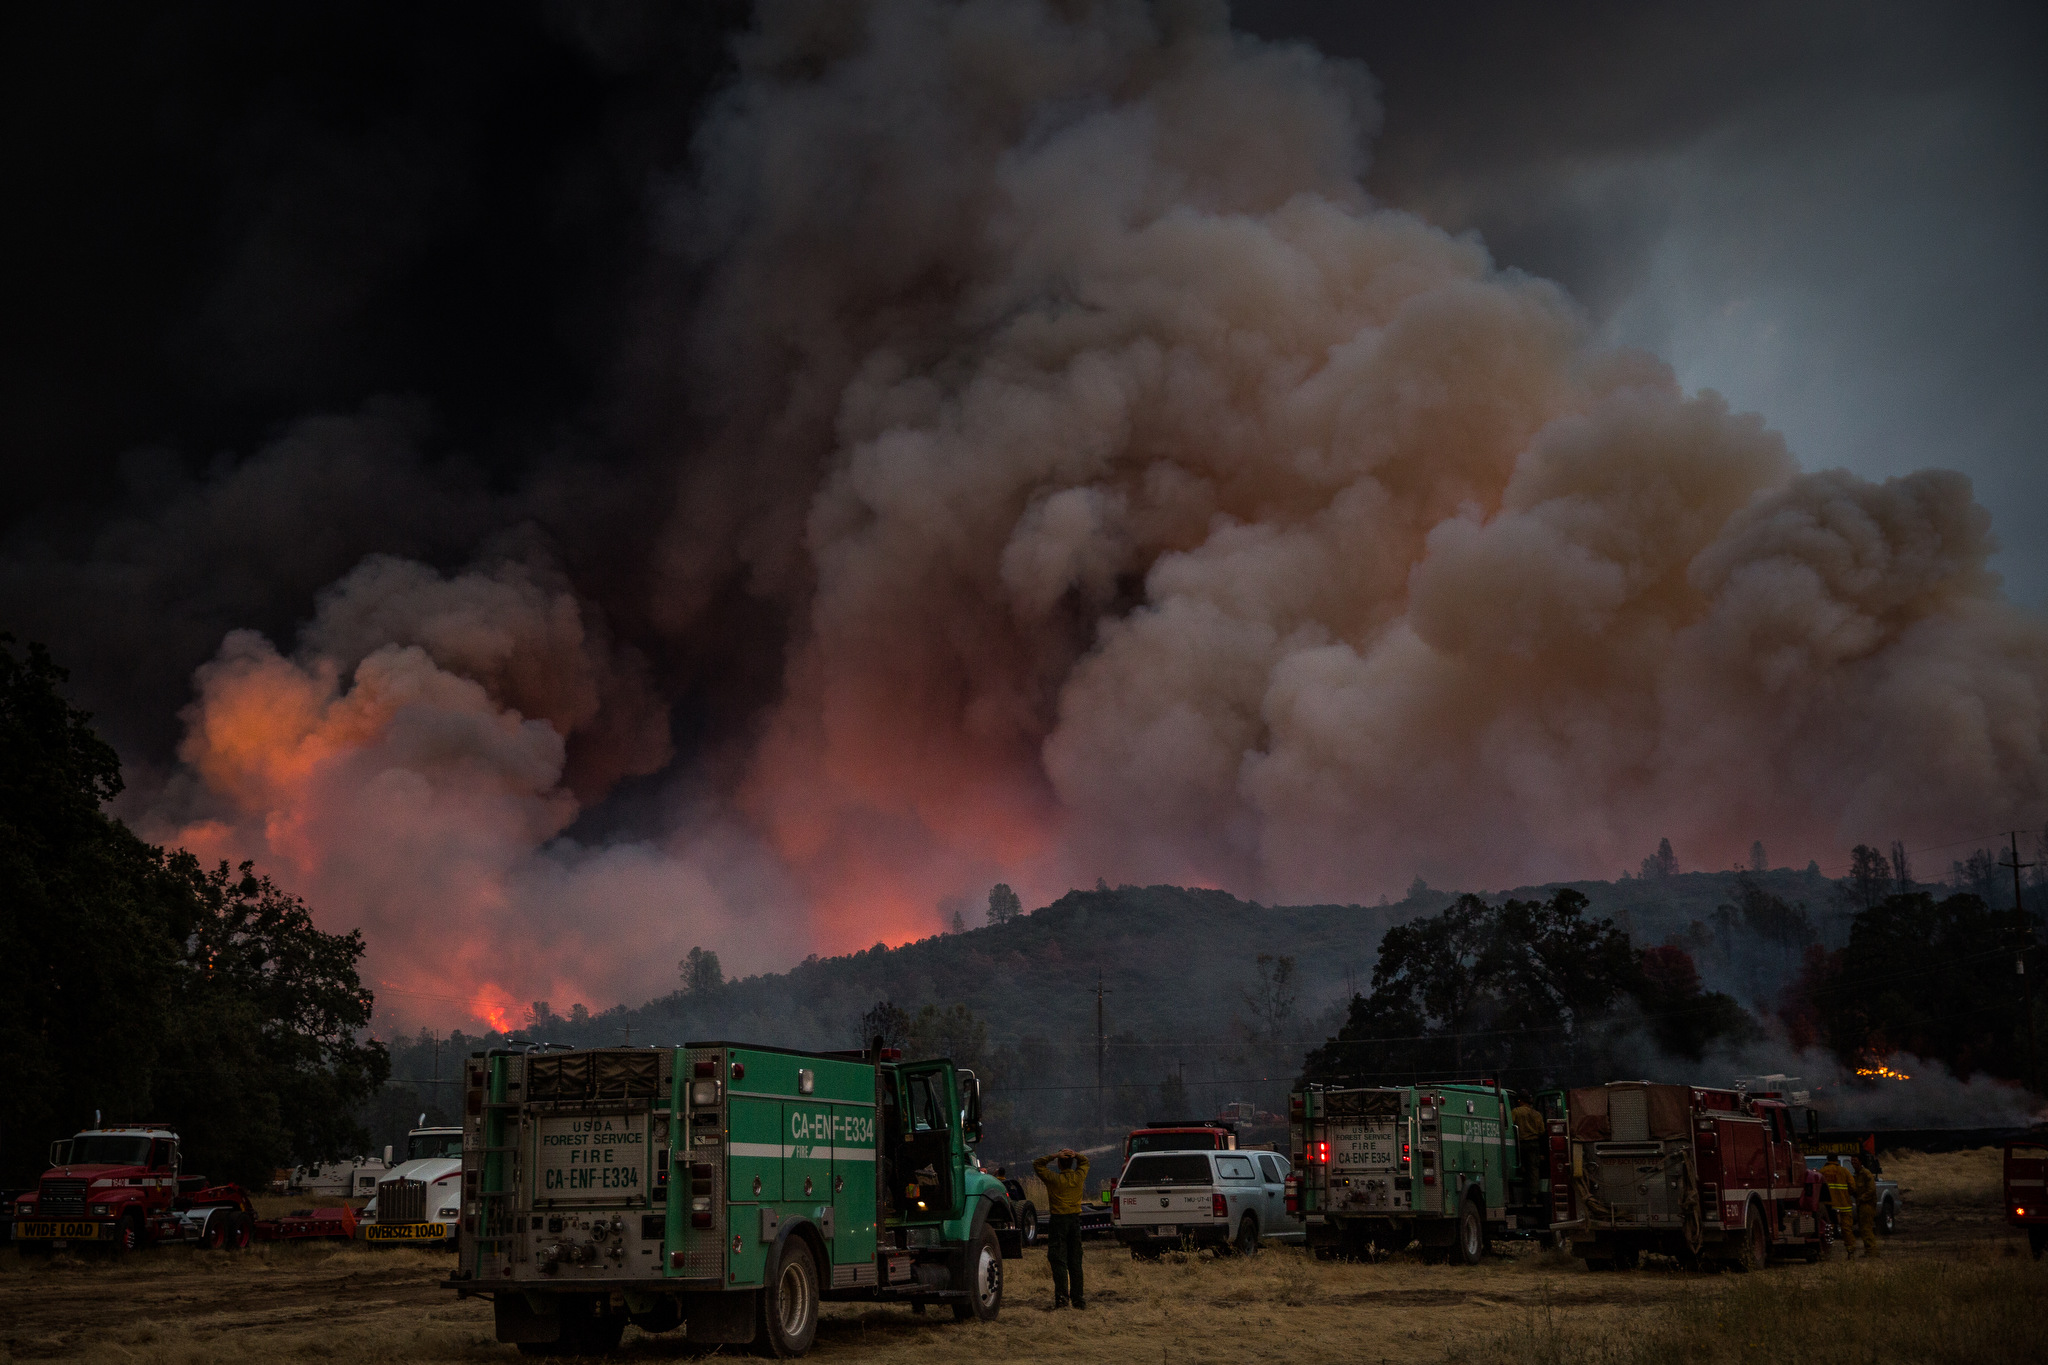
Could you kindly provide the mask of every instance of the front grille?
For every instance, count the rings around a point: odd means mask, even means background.
[[[377,1222],[388,1224],[425,1222],[425,1181],[397,1179],[379,1183]]]
[[[85,1179],[65,1178],[51,1178],[41,1182],[38,1203],[38,1214],[54,1217],[84,1216],[88,1183]]]

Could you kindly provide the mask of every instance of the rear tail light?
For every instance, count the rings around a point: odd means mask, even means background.
[[[1327,1164],[1329,1160],[1329,1144],[1326,1140],[1311,1144],[1310,1151],[1310,1159],[1318,1163]]]
[[[1221,1193],[1213,1193],[1212,1198],[1212,1215],[1218,1218],[1228,1218],[1228,1210],[1225,1196]]]
[[[713,1215],[709,1212],[693,1212],[691,1216],[691,1227],[706,1229],[713,1227]]]
[[[1297,1215],[1300,1211],[1300,1182],[1299,1177],[1291,1176],[1285,1181],[1285,1204],[1286,1212],[1291,1215]]]

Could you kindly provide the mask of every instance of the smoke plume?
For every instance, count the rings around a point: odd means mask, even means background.
[[[940,898],[1001,878],[1036,896],[1095,879],[1207,883],[1266,898],[1364,899],[1410,881],[1503,886],[1612,871],[1669,835],[1697,866],[1737,863],[1759,836],[1783,857],[2035,820],[2048,787],[2048,623],[2007,603],[1989,570],[1990,521],[1961,476],[1934,470],[1874,484],[1839,471],[1804,472],[1764,420],[1680,387],[1656,357],[1596,346],[1585,314],[1555,285],[1494,266],[1482,244],[1372,203],[1361,186],[1377,109],[1363,68],[1232,33],[1215,3],[765,3],[662,215],[666,246],[706,281],[685,312],[656,326],[629,368],[645,409],[696,414],[651,446],[677,492],[633,613],[653,642],[686,657],[729,624],[736,581],[759,618],[788,623],[780,688],[747,730],[671,762],[668,705],[696,681],[661,679],[545,555],[484,556],[459,573],[372,557],[327,590],[291,652],[237,631],[199,673],[184,746],[176,836],[206,851],[264,857],[333,924],[364,923],[380,965],[414,990],[479,999],[650,990],[691,942],[761,966],[936,930]],[[672,786],[660,836],[595,844],[570,827],[622,781],[663,772]]]

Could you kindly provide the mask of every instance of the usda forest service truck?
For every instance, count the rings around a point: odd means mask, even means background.
[[[944,1059],[904,1062],[893,1049],[813,1054],[722,1041],[677,1047],[475,1054],[467,1065],[458,1269],[447,1283],[460,1295],[492,1298],[498,1338],[536,1356],[598,1353],[615,1348],[628,1321],[652,1333],[684,1328],[691,1344],[752,1344],[775,1356],[801,1355],[815,1337],[821,1298],[951,1304],[956,1318],[993,1319],[1001,1306],[1003,1258],[1022,1255],[1016,1215],[1002,1182],[982,1172],[972,1149],[981,1136],[979,1082]]]
[[[1372,1246],[1395,1251],[1419,1240],[1425,1259],[1472,1264],[1480,1260],[1491,1236],[1544,1224],[1548,1171],[1523,1171],[1506,1093],[1494,1085],[1442,1084],[1423,1086],[1306,1090],[1290,1097],[1290,1123],[1297,1173],[1290,1201],[1306,1223],[1308,1243],[1320,1253],[1363,1257]]]

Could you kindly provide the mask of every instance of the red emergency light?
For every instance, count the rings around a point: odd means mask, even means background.
[[[1310,1144],[1310,1160],[1318,1163],[1327,1164],[1329,1160],[1329,1143],[1324,1140]]]

